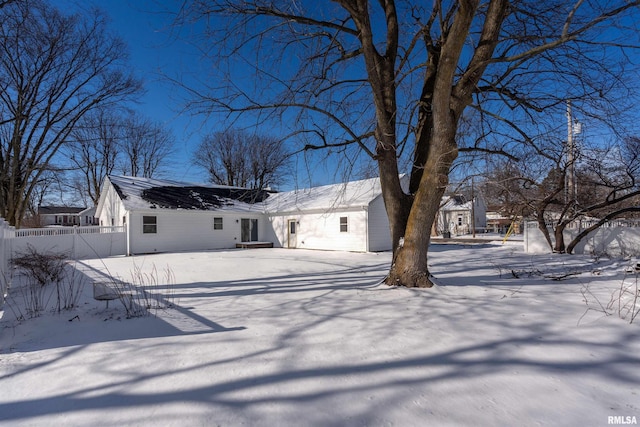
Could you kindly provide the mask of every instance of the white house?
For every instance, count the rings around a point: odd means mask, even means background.
[[[231,248],[244,241],[260,241],[265,239],[267,225],[262,202],[269,193],[232,187],[189,184],[173,181],[121,176],[110,176],[104,181],[96,214],[101,225],[124,225],[127,230],[127,254]]]
[[[486,206],[482,198],[477,196],[472,200],[468,200],[462,195],[444,196],[434,224],[435,234],[444,234],[448,233],[454,235],[470,234],[475,226],[476,231],[481,230],[485,230],[487,218],[486,215]]]
[[[250,190],[234,187],[183,183],[174,181],[120,176],[110,176],[105,180],[96,214],[101,225],[124,225],[127,229],[127,254],[191,250],[234,248],[238,244],[249,242],[268,242],[278,247],[359,251],[381,251],[391,249],[389,227],[378,178],[279,193]]]
[[[75,225],[84,226],[96,225],[95,217],[95,207],[88,208],[80,207],[46,206],[38,206],[38,214],[41,226],[50,226],[54,225],[63,226],[73,226]]]

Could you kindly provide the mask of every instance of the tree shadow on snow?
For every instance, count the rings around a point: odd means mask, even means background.
[[[593,378],[603,385],[612,382],[635,388],[640,381],[637,329],[615,328],[576,330],[574,314],[535,298],[520,298],[517,289],[479,287],[468,293],[453,285],[426,290],[395,289],[378,284],[389,266],[377,263],[361,267],[339,267],[327,272],[283,274],[233,280],[176,284],[173,294],[184,317],[206,324],[205,319],[216,317],[218,323],[209,325],[210,333],[220,324],[242,324],[245,329],[221,328],[229,334],[198,336],[188,342],[168,344],[155,340],[122,344],[122,354],[104,355],[104,361],[121,363],[139,354],[152,354],[157,347],[168,345],[180,346],[170,354],[182,363],[171,368],[152,369],[141,360],[139,369],[103,371],[111,380],[90,382],[74,390],[52,390],[45,396],[14,399],[4,398],[0,406],[3,421],[28,422],[42,418],[92,410],[107,413],[113,410],[148,408],[155,410],[180,401],[186,418],[191,402],[208,413],[208,422],[216,419],[214,415],[229,411],[237,414],[237,423],[273,425],[275,413],[289,413],[289,422],[311,425],[337,425],[346,420],[349,425],[378,425],[406,402],[420,401],[426,415],[432,403],[444,389],[463,400],[477,398],[478,380],[491,385],[497,376],[522,375],[540,378],[556,377],[575,388],[582,386],[577,378]],[[49,364],[18,370],[6,378],[18,385],[23,377],[46,369]],[[168,324],[158,328],[156,323],[148,338],[185,335]],[[187,358],[199,346],[207,346],[206,357]],[[71,363],[82,354],[65,352],[59,356]],[[159,382],[182,387],[156,387]],[[481,281],[496,277],[488,273]],[[436,260],[439,269],[447,263]]]

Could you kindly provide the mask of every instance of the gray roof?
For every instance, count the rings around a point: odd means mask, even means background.
[[[38,206],[38,215],[76,215],[88,208],[82,207],[77,207],[55,206]]]

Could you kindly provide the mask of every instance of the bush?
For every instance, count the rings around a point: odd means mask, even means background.
[[[11,259],[11,264],[23,274],[27,281],[19,288],[24,300],[24,306],[28,315],[35,317],[48,308],[49,304],[54,300],[56,311],[68,310],[76,307],[85,284],[83,279],[67,262],[67,253],[41,252],[29,245],[26,251],[19,253]]]

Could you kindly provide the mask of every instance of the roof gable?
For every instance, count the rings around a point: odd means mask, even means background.
[[[453,211],[470,210],[472,209],[471,202],[466,200],[463,195],[454,195],[448,196],[443,197],[441,204],[440,211]]]

